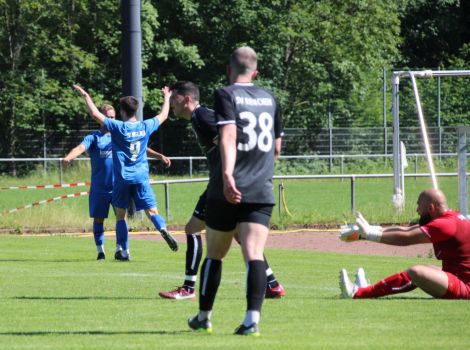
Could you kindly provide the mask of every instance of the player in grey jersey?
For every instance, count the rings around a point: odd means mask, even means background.
[[[247,286],[246,290],[247,308],[244,321],[234,332],[238,335],[259,336],[259,325],[261,307],[265,296],[266,277],[263,258],[264,248],[269,230],[269,223],[274,203],[272,180],[274,169],[275,152],[280,152],[282,126],[280,110],[275,99],[270,92],[251,83],[257,74],[257,60],[255,51],[247,46],[233,51],[227,71],[231,85],[216,91],[214,107],[219,129],[220,156],[218,166],[209,180],[206,219],[207,254],[201,269],[201,283],[198,314],[187,321],[191,329],[212,331],[211,318],[213,305],[221,278],[222,262],[230,247],[235,231],[238,231],[242,251],[247,268]]]
[[[214,110],[199,105],[200,94],[198,86],[192,82],[184,81],[179,81],[171,86],[172,96],[170,100],[171,107],[175,116],[185,119],[190,121],[198,143],[203,153],[208,159],[210,177],[214,173],[213,169],[218,163],[217,159],[220,157],[218,146],[218,129]],[[159,292],[160,297],[168,299],[179,300],[195,299],[195,287],[197,276],[202,255],[202,246],[201,231],[205,229],[205,223],[207,191],[204,191],[197,203],[193,213],[185,228],[187,243],[185,269],[185,276],[183,285],[173,290]],[[267,278],[266,293],[266,298],[279,298],[287,294],[282,286],[277,280],[266,259],[264,259],[266,264],[265,269]]]

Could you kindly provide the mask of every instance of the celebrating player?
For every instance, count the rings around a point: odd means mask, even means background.
[[[94,239],[98,254],[97,260],[105,260],[104,239],[104,220],[108,217],[109,209],[112,199],[113,177],[112,148],[111,150],[111,134],[101,129],[86,136],[81,143],[70,151],[63,160],[64,165],[68,165],[71,161],[87,151],[89,153],[91,164],[91,183],[89,199],[89,214],[93,221],[93,229]],[[170,159],[159,153],[147,147],[147,155],[161,160],[167,167],[171,165]],[[105,104],[100,107],[100,112],[108,118],[115,119],[115,110],[110,104]],[[120,245],[116,243],[116,252],[123,250]]]
[[[100,124],[103,128],[111,133],[114,175],[114,181],[112,202],[116,210],[116,232],[118,244],[123,248],[114,255],[116,259],[126,261],[130,260],[128,244],[128,228],[126,220],[126,210],[132,197],[138,210],[144,210],[149,218],[172,250],[176,251],[178,246],[176,241],[167,230],[165,222],[162,216],[158,214],[155,197],[149,183],[149,170],[146,155],[146,151],[149,138],[168,117],[169,109],[169,101],[171,93],[168,87],[163,88],[164,100],[160,114],[153,118],[143,121],[137,121],[136,114],[138,107],[138,101],[133,95],[120,98],[120,111],[123,121],[118,121],[105,117],[96,107],[88,93],[78,85],[74,85],[75,89],[83,96],[91,117]]]
[[[206,226],[207,254],[201,268],[201,277],[198,314],[188,320],[189,327],[195,330],[212,331],[211,317],[214,302],[221,279],[222,261],[228,252],[235,232],[238,231],[242,251],[247,268],[247,286],[246,290],[247,308],[244,321],[234,332],[238,335],[260,336],[258,327],[262,304],[264,300],[267,279],[265,271],[264,248],[269,230],[269,223],[274,203],[272,180],[274,169],[275,149],[280,150],[281,138],[281,121],[280,110],[275,99],[270,92],[258,87],[251,82],[257,75],[257,59],[255,51],[248,47],[240,47],[233,52],[227,71],[231,85],[217,90],[215,94],[215,113],[220,135],[220,157],[216,168],[212,171],[207,191],[206,216]]]
[[[175,116],[191,121],[193,131],[195,132],[198,143],[207,159],[209,167],[210,177],[214,169],[220,156],[218,145],[218,129],[214,111],[199,105],[199,99],[200,95],[198,86],[191,82],[180,81],[171,86],[172,95],[170,101],[171,107]],[[185,273],[185,278],[182,286],[167,292],[160,292],[159,295],[163,298],[181,300],[195,298],[195,285],[200,262],[202,255],[202,247],[201,232],[205,227],[205,222],[207,191],[206,189],[199,198],[192,216],[185,227],[187,242]],[[285,295],[285,291],[275,277],[265,258],[267,280],[266,297],[271,298],[279,298]]]
[[[470,299],[470,221],[460,213],[449,209],[447,205],[445,195],[438,189],[429,189],[424,191],[419,195],[417,203],[417,211],[420,216],[419,224],[408,227],[394,227],[383,229],[379,226],[371,226],[362,216],[358,215],[357,224],[344,227],[341,233],[341,240],[352,241],[359,239],[364,239],[391,245],[402,246],[432,242],[436,258],[442,261],[442,268],[432,265],[415,265],[404,271],[386,278],[373,285],[368,285],[362,269],[358,271],[355,285],[350,281],[345,268],[340,271],[340,285],[343,298],[375,298],[393,294],[409,292],[417,288],[436,298],[451,299]]]

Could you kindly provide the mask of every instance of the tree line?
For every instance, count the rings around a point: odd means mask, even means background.
[[[226,84],[225,67],[232,49],[242,45],[252,46],[259,54],[259,84],[272,90],[282,104],[285,127],[306,128],[315,131],[328,126],[328,114],[332,115],[334,125],[342,127],[381,126],[383,122],[383,69],[389,72],[395,69],[464,69],[470,66],[470,2],[455,0],[189,0],[142,0],[142,49],[144,116],[149,116],[158,111],[162,100],[160,88],[178,80],[192,80],[201,87],[202,103],[211,106],[213,89]],[[116,105],[121,95],[121,25],[120,2],[115,0],[0,0],[0,155],[4,157],[21,156],[22,131],[52,129],[64,132],[87,127],[89,121],[80,98],[75,95],[70,85],[76,82],[87,88],[98,103],[106,101]],[[464,79],[441,81],[441,103],[446,126],[469,121],[468,82]],[[420,82],[429,123],[435,124],[436,80]],[[403,112],[402,125],[416,123],[412,96],[405,84],[399,106]],[[186,127],[173,120],[167,127]],[[389,103],[391,94],[388,90],[386,95]],[[391,122],[390,112],[387,123]]]

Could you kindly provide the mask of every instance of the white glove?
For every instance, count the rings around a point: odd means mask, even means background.
[[[360,231],[360,238],[358,239],[364,239],[377,242],[380,242],[382,235],[383,228],[380,226],[370,225],[360,212],[356,212],[356,222],[359,227]]]
[[[360,239],[365,239],[361,237],[361,231],[360,227],[356,224],[350,224],[348,225],[341,226],[340,237],[341,240],[347,242],[351,242],[356,241]]]

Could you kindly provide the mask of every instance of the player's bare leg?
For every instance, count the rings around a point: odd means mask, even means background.
[[[420,288],[427,293],[434,297],[439,298],[445,295],[448,289],[448,277],[446,273],[442,271],[439,267],[432,265],[416,265],[407,270],[407,272],[411,279],[414,285]]]
[[[263,257],[265,264],[265,268],[267,279],[266,292],[265,297],[272,299],[280,298],[286,295],[286,293],[283,287],[277,280],[264,254]],[[240,240],[238,230],[237,231],[234,238],[240,245]]]

